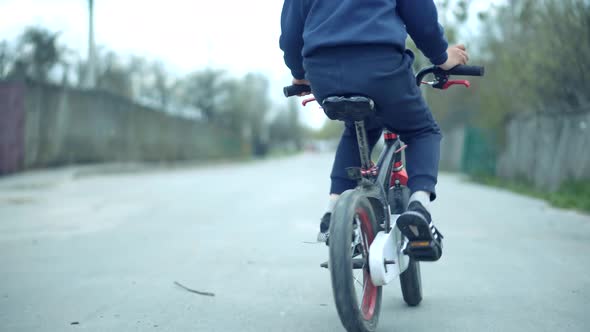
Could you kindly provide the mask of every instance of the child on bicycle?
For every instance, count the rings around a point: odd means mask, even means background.
[[[363,95],[372,99],[376,106],[376,116],[366,120],[367,133],[371,150],[378,140],[384,127],[397,134],[407,145],[406,158],[411,196],[407,211],[398,218],[397,222],[405,236],[412,240],[423,240],[434,241],[440,248],[442,238],[432,223],[430,204],[436,197],[435,186],[437,182],[441,132],[416,84],[412,67],[414,54],[404,46],[408,33],[417,46],[433,64],[446,70],[468,62],[468,55],[463,45],[449,47],[444,35],[444,31],[438,22],[438,13],[433,0],[285,0],[282,12],[280,46],[284,53],[284,59],[293,76],[293,84],[308,84],[319,102],[330,96]],[[345,128],[338,146],[331,174],[330,198],[327,211],[321,219],[318,241],[328,241],[330,217],[336,201],[341,193],[356,186],[356,181],[347,178],[346,168],[361,166],[354,123],[345,123]]]

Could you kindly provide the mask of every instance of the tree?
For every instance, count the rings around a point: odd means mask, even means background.
[[[445,30],[445,35],[450,45],[453,45],[459,42],[464,43],[469,36],[458,32],[468,30],[464,28],[469,18],[470,1],[464,0],[452,1],[446,0],[438,1],[439,15],[439,20],[442,24]],[[457,99],[452,97],[458,95],[463,92],[462,96],[465,96],[464,92],[452,89],[443,93],[428,87],[423,89],[425,97],[438,120],[445,128],[447,125],[452,126],[456,123],[458,118],[467,121],[468,109],[463,107],[464,103],[457,103]],[[415,70],[432,65],[420,52],[413,66]],[[413,42],[408,42],[408,47],[413,50],[417,50]]]
[[[172,89],[173,84],[170,81],[167,73],[165,70],[164,65],[158,61],[153,63],[151,67],[151,71],[154,77],[152,88],[159,106],[162,110],[167,110],[169,106],[171,97]]]
[[[1,43],[0,41],[0,79],[3,79],[7,77],[11,66],[12,64],[14,55],[12,53],[7,42],[6,41],[2,41]]]
[[[543,1],[523,0],[512,0],[508,5],[497,8],[496,12],[488,18],[486,30],[495,32],[484,36],[484,49],[488,55],[486,63],[488,69],[485,80],[486,87],[484,91],[481,118],[486,125],[500,126],[507,115],[538,110],[557,112],[565,112],[578,109],[590,103],[590,93],[587,87],[590,74],[590,32],[588,28],[590,21],[590,5],[589,1],[571,0],[547,0]]]
[[[97,52],[95,65],[96,75],[95,89],[106,91],[115,95],[122,96],[129,99],[133,99],[134,94],[131,74],[117,54],[111,51],[104,52]],[[88,70],[89,63],[84,61],[79,61],[77,65],[78,81],[80,87],[85,88],[87,83],[83,80]]]
[[[179,82],[180,94],[183,102],[194,107],[200,111],[203,119],[210,123],[214,123],[217,119],[222,108],[222,101],[224,97],[226,77],[226,73],[222,70],[208,69],[204,69],[190,74]]]
[[[303,146],[303,129],[299,121],[299,112],[296,100],[290,99],[286,108],[281,109],[270,125],[269,129],[271,145],[292,146],[297,150],[301,150]]]
[[[242,110],[245,112],[245,120],[246,130],[249,135],[252,146],[253,154],[257,156],[264,156],[268,150],[268,133],[267,129],[266,116],[270,106],[270,101],[268,95],[269,82],[267,78],[261,74],[255,73],[249,73],[244,78],[242,82],[243,95],[244,97]]]
[[[477,40],[479,53],[471,52],[471,64],[486,65],[486,76],[481,79],[474,79],[472,88],[466,93],[460,89],[453,89],[445,92],[431,91],[429,102],[442,125],[461,125],[468,123],[500,131],[506,118],[518,113],[539,111],[559,113],[578,110],[590,104],[590,91],[587,87],[590,74],[590,29],[590,2],[578,0],[511,0],[504,4],[493,7],[480,17],[483,26]]]
[[[22,74],[42,82],[47,82],[49,79],[49,73],[54,67],[62,61],[62,48],[58,45],[57,40],[60,33],[53,32],[41,27],[27,27],[17,42],[17,50],[18,56],[14,59],[13,74],[19,76]]]
[[[344,122],[338,121],[329,120],[324,123],[321,129],[313,133],[312,137],[316,139],[323,140],[330,140],[339,139],[342,135],[344,128]]]
[[[245,138],[246,134],[245,129],[248,116],[247,112],[244,108],[244,101],[248,98],[246,89],[244,89],[243,83],[241,80],[233,79],[226,79],[222,85],[222,89],[224,92],[219,100],[220,103],[219,118],[218,124],[224,128],[235,133],[241,138]]]
[[[167,112],[172,112],[172,108],[178,107],[177,97],[175,93],[176,88],[176,83],[172,76],[167,72],[163,63],[159,61],[149,62],[145,59],[137,56],[132,56],[124,67],[131,82],[133,93],[133,99],[160,109]]]

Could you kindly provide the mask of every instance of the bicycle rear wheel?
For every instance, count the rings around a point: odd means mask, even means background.
[[[412,257],[410,260],[408,267],[400,276],[400,284],[404,301],[405,301],[408,306],[418,306],[422,300],[422,292],[421,275],[419,262],[414,260]]]
[[[340,197],[334,211],[330,225],[329,266],[335,303],[341,321],[348,332],[370,332],[376,330],[380,312],[382,293],[382,288],[374,285],[370,279],[368,259],[369,247],[380,228],[369,200],[358,190],[349,190]]]
[[[407,268],[404,272],[400,274],[400,284],[404,301],[410,306],[418,306],[422,300],[422,287],[421,278],[420,263],[411,257]],[[396,214],[401,214],[406,211],[410,194],[409,188],[405,186],[401,186],[399,187],[392,187],[389,192],[389,200],[392,211]]]

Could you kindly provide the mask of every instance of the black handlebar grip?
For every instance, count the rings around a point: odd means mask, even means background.
[[[285,97],[288,97],[300,95],[302,93],[311,92],[311,87],[308,85],[293,85],[289,86],[285,86],[283,90]]]
[[[486,69],[482,66],[475,66],[459,65],[455,67],[446,72],[451,75],[468,76],[484,76],[485,70]]]

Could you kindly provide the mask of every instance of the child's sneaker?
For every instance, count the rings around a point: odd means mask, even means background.
[[[327,246],[328,244],[329,232],[329,228],[331,216],[331,212],[326,212],[321,219],[320,228],[320,230],[317,237],[317,241],[326,243]]]
[[[418,200],[410,203],[407,211],[402,214],[397,220],[397,225],[402,233],[410,242],[407,250],[409,254],[418,260],[427,261],[436,261],[442,256],[442,242],[443,236],[435,227],[432,222],[431,215]]]

